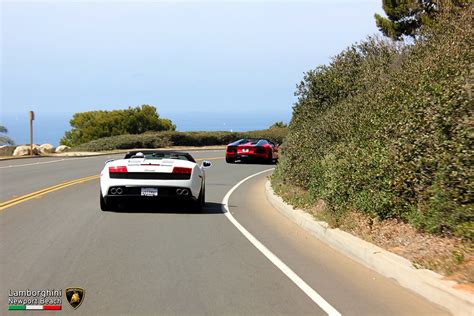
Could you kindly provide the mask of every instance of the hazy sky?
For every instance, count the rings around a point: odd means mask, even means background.
[[[38,122],[47,117],[64,121],[53,127],[58,135],[62,135],[72,114],[81,111],[124,108],[144,104],[157,105],[159,114],[173,120],[180,130],[252,129],[261,128],[276,120],[290,121],[295,86],[302,78],[304,72],[321,64],[327,64],[332,56],[351,44],[377,32],[373,16],[375,12],[382,12],[380,0],[352,1],[219,1],[210,2],[190,1],[79,1],[21,2],[8,0],[1,3],[1,125],[10,125],[12,136],[22,137],[14,120],[23,121],[29,110],[35,110]]]

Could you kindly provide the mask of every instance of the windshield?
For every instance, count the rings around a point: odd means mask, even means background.
[[[136,151],[138,152],[130,152],[125,155],[124,159],[138,158],[153,159],[175,159],[184,160],[188,161],[195,162],[195,161],[190,154],[186,153],[178,152],[170,152],[148,151],[140,151],[142,152]]]

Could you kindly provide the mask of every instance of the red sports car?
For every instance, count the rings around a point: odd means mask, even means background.
[[[229,144],[226,149],[226,163],[233,163],[237,160],[243,161],[244,160],[261,160],[270,163],[278,159],[278,145],[268,140],[264,139],[255,139],[252,138],[248,139],[242,139]]]

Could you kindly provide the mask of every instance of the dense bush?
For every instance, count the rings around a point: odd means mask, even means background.
[[[107,137],[91,141],[81,145],[73,147],[74,150],[79,151],[105,151],[119,149],[144,148],[157,148],[166,147],[171,145],[169,138],[165,136],[158,133],[145,133],[147,134],[133,135],[122,135]]]
[[[144,105],[134,108],[130,107],[124,110],[102,111],[94,111],[78,113],[74,114],[70,122],[72,129],[66,132],[60,143],[64,145],[72,146],[76,146],[87,142],[105,137],[127,134],[140,134],[149,131],[154,131],[175,130],[176,126],[169,120],[160,118],[155,107],[148,105]]]
[[[252,137],[259,138],[266,138],[278,143],[282,142],[287,132],[287,128],[271,128],[273,129],[244,132],[226,132],[222,131],[214,132],[178,132],[172,131],[156,132],[149,132],[138,135],[122,135],[103,138],[96,140],[74,147],[75,150],[82,151],[99,151],[119,149],[146,148],[158,148],[172,146],[197,146],[224,145],[241,138],[248,138]]]
[[[473,240],[473,175],[472,166],[474,131],[472,96],[472,41],[474,37],[470,9],[457,15],[445,14],[436,25],[411,45],[403,46],[382,39],[372,38],[349,48],[334,58],[329,66],[322,66],[306,73],[296,92],[298,100],[294,107],[288,135],[282,147],[283,154],[274,176],[274,180],[298,185],[317,197],[324,199],[335,218],[340,218],[350,209],[382,218],[401,218],[428,232],[449,234],[455,233]]]

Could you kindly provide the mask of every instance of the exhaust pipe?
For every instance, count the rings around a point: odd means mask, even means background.
[[[116,190],[116,192],[119,196],[120,195],[123,193],[123,189],[120,187],[119,186]]]
[[[111,188],[110,191],[112,195],[114,195],[118,192],[115,191],[117,191],[116,188]]]
[[[183,194],[183,190],[181,189],[177,189],[176,192],[178,195],[182,195]]]
[[[182,192],[182,193],[184,196],[188,196],[189,195],[189,191],[187,189],[183,189]]]

